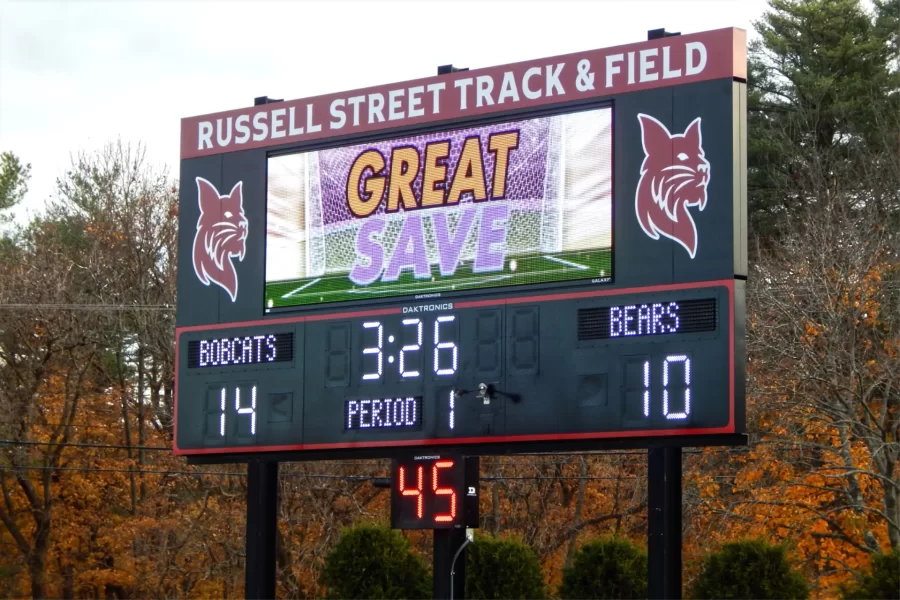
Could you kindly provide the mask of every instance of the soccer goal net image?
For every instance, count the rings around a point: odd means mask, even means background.
[[[611,276],[612,188],[612,109],[601,109],[434,133],[270,158],[268,162],[266,274],[268,306],[301,304],[456,289]],[[431,271],[425,279],[406,268],[398,281],[376,281],[367,286],[354,285],[348,278],[354,266],[372,260],[358,251],[365,221],[382,221],[371,239],[381,247],[385,269],[394,256],[410,249],[397,247],[402,238],[406,244],[405,221],[413,212],[421,216],[421,247]],[[372,197],[365,180],[391,174],[391,154],[399,148],[418,154],[418,170],[408,187],[416,204],[415,211],[388,202],[390,182],[385,182],[381,200]],[[497,223],[482,223],[488,205],[505,208],[500,240],[490,248],[503,254],[503,266],[490,273],[476,273],[472,268],[484,246],[483,232]],[[347,193],[355,184],[359,195],[378,205],[363,217],[353,212]],[[382,171],[353,169],[361,154],[375,150],[385,160]],[[438,267],[448,239],[453,242],[457,265],[450,277]],[[508,143],[502,153],[497,150],[496,136],[504,136]],[[436,205],[434,193],[425,201],[422,192],[438,192],[445,202]],[[481,153],[473,161],[471,148]]]

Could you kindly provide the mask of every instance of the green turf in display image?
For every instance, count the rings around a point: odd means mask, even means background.
[[[491,273],[472,273],[472,261],[461,262],[453,276],[441,277],[438,265],[432,265],[432,279],[415,279],[411,270],[404,270],[398,281],[390,282],[377,281],[367,286],[355,286],[345,273],[326,274],[322,276],[266,283],[266,308],[274,308],[403,296],[419,294],[458,291],[474,291],[486,288],[612,277],[612,254],[610,248],[601,250],[525,254],[507,258],[503,270]]]

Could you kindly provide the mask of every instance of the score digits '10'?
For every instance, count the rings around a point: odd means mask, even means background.
[[[398,529],[435,529],[478,526],[478,474],[479,462],[477,457],[442,456],[431,455],[392,460],[391,483],[391,527]]]

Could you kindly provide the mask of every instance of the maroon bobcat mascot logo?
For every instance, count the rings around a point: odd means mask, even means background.
[[[683,134],[672,135],[664,125],[650,115],[638,114],[645,157],[641,167],[641,177],[637,187],[635,202],[637,218],[644,232],[653,239],[658,239],[661,234],[681,244],[693,259],[696,254],[698,241],[696,227],[688,207],[697,205],[701,211],[705,208],[707,197],[707,187],[710,177],[710,166],[702,149],[701,121],[699,117],[689,124]]]
[[[237,274],[231,259],[235,257],[242,261],[246,252],[246,240],[248,229],[248,222],[243,212],[242,199],[242,182],[238,182],[227,196],[221,196],[212,184],[201,177],[196,177],[197,182],[200,213],[193,245],[193,264],[196,275],[203,284],[208,286],[211,281],[226,290],[234,303],[238,290]]]

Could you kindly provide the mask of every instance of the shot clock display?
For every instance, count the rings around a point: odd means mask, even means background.
[[[176,432],[179,452],[191,454],[266,451],[314,451],[338,455],[365,449],[370,456],[391,456],[402,447],[477,447],[479,453],[503,452],[509,441],[556,443],[568,440],[594,440],[735,432],[735,294],[743,294],[740,282],[724,282],[618,293],[598,291],[460,303],[422,303],[386,309],[279,319],[277,323],[248,324],[240,327],[180,331],[179,395],[194,400],[180,406]]]
[[[391,527],[399,529],[442,529],[464,527],[478,527],[479,515],[478,493],[479,487],[479,457],[463,457],[443,454],[408,457],[393,460],[391,471]]]

